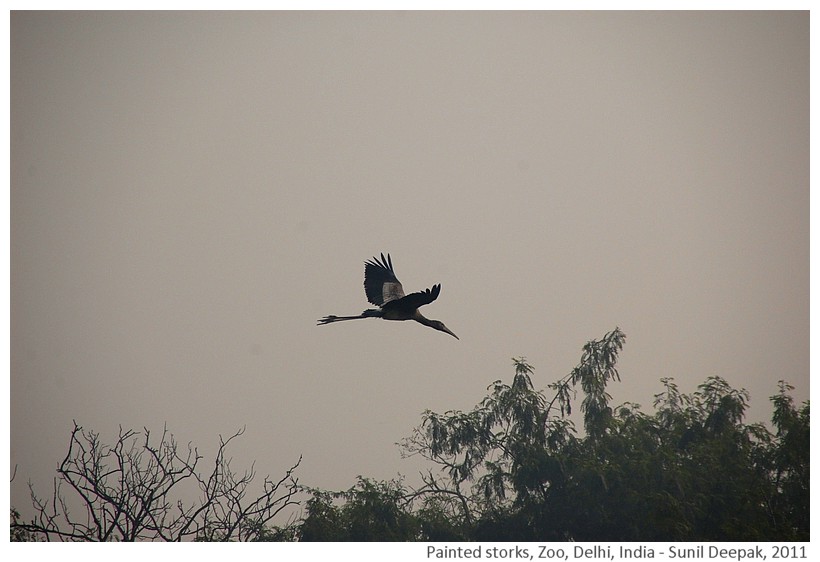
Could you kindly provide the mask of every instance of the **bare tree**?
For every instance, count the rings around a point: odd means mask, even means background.
[[[232,472],[226,450],[229,443],[244,433],[244,427],[226,439],[220,436],[219,445],[212,468],[203,474],[198,468],[203,458],[190,443],[182,449],[165,427],[157,440],[145,427],[142,432],[120,429],[114,446],[104,444],[97,433],[85,430],[74,422],[67,454],[57,470],[51,498],[40,498],[29,483],[35,516],[28,524],[12,516],[11,527],[12,536],[51,541],[126,541],[149,540],[174,541],[193,540],[218,541],[255,541],[271,537],[271,530],[266,527],[273,518],[289,506],[297,505],[298,482],[293,473],[300,463],[301,457],[278,481],[264,477],[261,495],[254,498],[247,493],[256,475],[254,466],[239,475]],[[180,498],[186,496],[200,498],[190,503]],[[67,497],[66,488],[74,493]]]

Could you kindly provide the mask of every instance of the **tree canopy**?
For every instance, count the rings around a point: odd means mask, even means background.
[[[390,521],[401,521],[375,540],[610,541],[734,541],[809,540],[809,402],[797,409],[788,393],[793,388],[782,380],[772,400],[774,433],[761,424],[743,424],[749,397],[747,391],[734,389],[722,377],[710,376],[692,394],[682,394],[672,378],[660,379],[664,390],[655,396],[654,413],[646,414],[633,402],[613,407],[606,385],[621,378],[616,364],[626,336],[617,328],[600,339],[587,342],[579,363],[568,375],[539,391],[532,386],[533,367],[522,358],[514,359],[515,372],[510,383],[497,380],[488,387],[488,395],[470,411],[424,412],[422,424],[401,444],[405,455],[421,455],[435,466],[422,476],[423,485],[413,490],[396,481],[381,484],[365,481],[334,497],[344,503],[334,506],[328,494],[315,494],[302,524],[302,540],[365,540],[363,534],[351,532],[367,505],[393,508]],[[578,432],[569,416],[580,390],[583,431]]]

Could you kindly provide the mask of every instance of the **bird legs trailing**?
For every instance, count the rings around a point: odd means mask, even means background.
[[[382,317],[382,311],[375,309],[367,309],[362,314],[355,316],[343,316],[329,315],[319,320],[317,325],[323,325],[334,322],[346,320],[350,320],[373,317]]]

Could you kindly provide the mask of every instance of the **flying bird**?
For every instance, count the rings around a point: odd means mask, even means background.
[[[436,284],[430,289],[405,295],[402,285],[395,275],[389,253],[386,257],[382,252],[380,261],[377,257],[365,262],[365,270],[364,287],[368,302],[380,308],[366,310],[357,316],[326,316],[318,321],[319,326],[339,321],[366,318],[381,318],[387,320],[414,320],[422,324],[447,333],[458,339],[460,339],[440,321],[427,319],[418,311],[419,307],[433,302],[440,295],[440,285]]]

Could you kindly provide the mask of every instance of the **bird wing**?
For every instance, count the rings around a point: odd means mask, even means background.
[[[383,252],[380,260],[375,257],[371,260],[365,261],[365,273],[364,286],[367,298],[369,302],[380,307],[389,302],[405,297],[402,285],[396,277],[393,268],[391,259],[389,253],[385,259]]]
[[[401,303],[402,308],[404,308],[406,304],[406,309],[411,311],[424,305],[429,304],[438,298],[440,291],[440,285],[436,284],[431,288],[424,291],[416,292],[410,294],[402,298]]]

